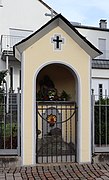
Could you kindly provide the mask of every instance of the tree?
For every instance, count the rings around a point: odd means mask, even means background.
[[[4,89],[3,88],[2,86],[1,88],[2,83],[7,81],[5,81],[5,78],[7,74],[7,70],[2,70],[4,71],[0,71],[0,102],[2,102]]]
[[[7,74],[7,70],[2,70],[4,71],[0,71],[0,87],[3,81],[4,83],[5,81],[5,79],[4,79]]]
[[[99,100],[95,102],[95,107],[94,114],[95,120],[94,118],[95,124],[95,144],[107,144],[105,143],[109,144],[109,98],[100,98]]]

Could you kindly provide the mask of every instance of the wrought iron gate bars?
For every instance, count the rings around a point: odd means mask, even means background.
[[[37,116],[36,125],[36,130],[38,133],[38,118],[39,116],[42,120],[42,124],[40,128],[42,127],[41,132],[41,149],[37,147],[39,146],[38,143],[39,139],[38,138],[38,134],[36,134],[36,160],[37,164],[39,162],[38,158],[40,157],[42,159],[40,159],[42,163],[46,161],[47,162],[45,163],[52,162],[58,162],[58,158],[59,156],[61,163],[63,160],[63,155],[65,160],[66,161],[67,161],[69,157],[71,162],[72,160],[72,154],[73,150],[67,146],[70,144],[72,144],[72,124],[72,118],[75,114],[75,123],[74,121],[75,129],[75,134],[76,132],[76,115],[77,107],[75,102],[52,101],[37,101],[36,104],[36,109],[37,113],[36,118]],[[43,123],[45,120],[46,124],[46,132],[49,133],[48,129],[48,125],[49,123],[47,120],[49,113],[53,114],[54,109],[56,114],[56,116],[61,115],[59,116],[61,120],[59,123],[59,121],[55,123],[55,128],[56,128],[60,127],[62,131],[64,130],[62,124],[65,123],[65,127],[64,125],[65,131],[64,131],[65,137],[65,142],[64,142],[63,141],[62,132],[60,136],[61,140],[59,140],[59,138],[56,134],[53,141],[53,138],[48,138],[44,135],[44,125]],[[65,113],[65,119],[66,120],[62,121],[62,111],[66,112]],[[76,152],[76,133],[75,136],[75,150]],[[46,110],[46,118],[44,117],[43,116],[45,112]],[[70,116],[69,118],[67,113],[69,110]],[[60,151],[58,147],[60,143],[61,144]],[[63,143],[64,143],[64,151],[63,150]],[[48,113],[49,109],[51,111]],[[49,146],[49,141],[51,142]],[[54,152],[55,150],[55,156],[54,154],[53,150]],[[46,139],[47,140],[43,139],[46,137]],[[55,145],[54,147],[54,142],[55,141]],[[51,156],[51,160],[49,159]],[[46,144],[44,144],[45,142],[46,141],[46,142]],[[46,149],[44,149],[45,147],[46,146]],[[73,149],[73,146],[71,145],[72,147]],[[73,114],[72,112],[73,110]],[[69,124],[68,122],[69,120]],[[51,145],[51,149],[50,147]],[[68,155],[67,153],[68,151]],[[46,156],[46,160],[45,159]],[[54,159],[55,157],[55,161]],[[69,140],[69,143],[68,142]],[[75,154],[76,156],[76,153]]]
[[[75,108],[66,108],[69,110],[75,110],[72,115],[71,114],[69,118],[65,118],[67,119],[61,122],[57,122],[57,124],[58,124],[62,123],[60,124],[67,122],[68,121],[75,115],[77,107]],[[46,119],[41,115],[39,111],[38,112],[39,116],[44,120],[47,122],[47,117]],[[51,110],[52,108],[58,111],[57,108],[53,107],[50,107]],[[48,109],[50,108],[46,108],[46,110]],[[63,110],[67,110],[65,109],[63,108]],[[41,108],[38,109],[41,110]],[[42,103],[41,101],[40,103]],[[49,102],[50,102],[50,101],[49,100]],[[64,104],[63,103],[63,105],[64,105]],[[68,103],[68,105],[69,105],[69,104]]]

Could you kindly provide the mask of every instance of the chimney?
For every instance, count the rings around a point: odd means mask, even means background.
[[[2,0],[0,0],[0,7],[3,7],[2,2]]]
[[[107,27],[107,20],[101,19],[99,25],[100,28],[106,29]]]

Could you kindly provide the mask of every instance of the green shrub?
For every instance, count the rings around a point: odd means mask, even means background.
[[[95,126],[95,144],[104,144],[108,143],[109,145],[109,99],[107,98],[99,98],[101,99],[95,102],[94,116],[95,120],[94,118]]]

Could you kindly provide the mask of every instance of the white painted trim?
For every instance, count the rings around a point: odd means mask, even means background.
[[[36,78],[33,78],[33,82],[32,95],[32,130],[33,128],[32,135],[32,164],[35,164],[36,162]]]
[[[9,70],[9,57],[10,56],[6,55],[6,70]]]
[[[33,134],[32,145],[33,149],[32,154],[33,152],[32,156],[33,160],[32,158],[33,163],[32,161],[33,165],[35,162],[35,154],[36,140],[34,134],[36,134],[36,127],[33,125],[35,125],[36,117],[36,104],[35,100],[36,94],[36,80],[37,76],[41,69],[48,65],[53,64],[60,64],[65,65],[65,66],[70,68],[72,71],[73,72],[74,72],[77,79],[77,97],[78,111],[78,115],[77,119],[78,117],[77,126],[77,162],[82,162],[82,155],[81,151],[82,147],[82,118],[81,120],[82,114],[81,108],[82,106],[82,97],[81,93],[82,95],[81,88],[81,79],[79,75],[75,69],[70,65],[72,64],[64,63],[68,61],[56,60],[52,60],[50,61],[46,61],[46,63],[44,63],[37,69],[36,70],[36,71],[33,78],[33,97],[32,102],[34,103],[33,106],[33,111],[32,120]]]
[[[90,72],[89,77],[90,83],[89,92],[90,90],[89,97],[90,101],[89,108],[89,112],[90,110],[89,115],[89,126],[90,124],[89,131],[89,161],[91,164],[92,158],[92,143],[91,145],[92,141],[91,140],[92,136],[92,132],[91,125],[92,121],[91,112],[92,107],[90,106],[92,105],[91,102],[91,90],[92,84],[91,86],[92,81],[91,83],[92,70],[91,65],[92,67],[92,60],[90,56],[89,58],[89,68]]]
[[[78,120],[77,123],[77,162],[80,163],[82,162],[82,117],[81,119],[82,115],[82,109],[81,111],[82,103],[82,92],[81,83],[81,79],[79,76],[78,83],[78,89],[77,100],[78,108],[78,112],[77,117],[78,115],[77,120]]]
[[[22,76],[21,81],[21,151],[22,165],[24,165],[24,154],[25,150],[24,145],[25,138],[24,137],[24,77],[25,79],[24,74],[24,64],[25,54],[23,52],[23,54],[19,56],[21,56],[20,59],[22,60],[21,63],[21,70],[22,74],[20,75]]]

